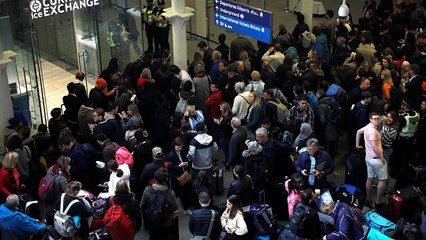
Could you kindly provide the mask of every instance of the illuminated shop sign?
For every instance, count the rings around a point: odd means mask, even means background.
[[[99,5],[99,0],[33,0],[30,2],[31,18],[33,19],[45,17],[72,11],[85,8],[87,7],[91,7]]]

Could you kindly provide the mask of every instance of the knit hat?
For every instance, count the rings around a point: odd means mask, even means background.
[[[108,86],[107,85],[106,81],[102,78],[98,78],[96,81],[96,87],[101,88],[99,89],[104,89]]]

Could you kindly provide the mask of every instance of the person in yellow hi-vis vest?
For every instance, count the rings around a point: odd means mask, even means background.
[[[147,0],[145,5],[142,10],[142,22],[144,25],[147,38],[148,42],[148,48],[146,52],[153,53],[154,51],[154,46],[152,45],[155,45],[155,50],[157,53],[158,49],[158,40],[156,34],[157,30],[157,26],[155,21],[154,18],[157,14],[158,10],[158,6],[154,5],[153,0]]]
[[[160,55],[164,57],[164,53],[166,50],[170,51],[169,36],[169,31],[170,29],[169,24],[166,18],[162,15],[164,12],[165,5],[165,1],[163,0],[159,0],[158,3],[158,11],[156,15],[155,14],[154,19],[157,25],[157,31],[156,35],[160,49],[160,52],[159,50]]]

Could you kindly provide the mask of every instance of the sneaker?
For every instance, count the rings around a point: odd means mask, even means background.
[[[183,211],[184,215],[188,216],[192,215],[192,211],[188,209],[189,210],[185,210]]]

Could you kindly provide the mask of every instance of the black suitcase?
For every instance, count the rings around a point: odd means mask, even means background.
[[[223,175],[223,170],[221,169],[216,169],[213,174],[212,177],[212,194],[215,195],[221,195],[223,191],[224,186]]]
[[[408,187],[406,187],[399,190],[397,190],[397,194],[402,198],[404,202],[408,203],[417,201],[420,197],[421,196],[423,195],[419,188],[420,187],[410,186]]]
[[[285,188],[285,183],[286,179],[282,178],[281,180],[276,180],[278,181],[273,182],[271,191],[272,191],[270,198],[270,203],[275,216],[279,219],[282,220],[287,220],[289,219],[288,212],[288,204],[287,197],[288,199],[288,194]]]
[[[365,186],[367,178],[367,170],[365,162],[365,155],[361,150],[357,150],[348,154],[345,165],[346,169],[345,170],[345,183],[348,184],[352,185],[359,189],[363,194],[366,194],[366,190]]]

